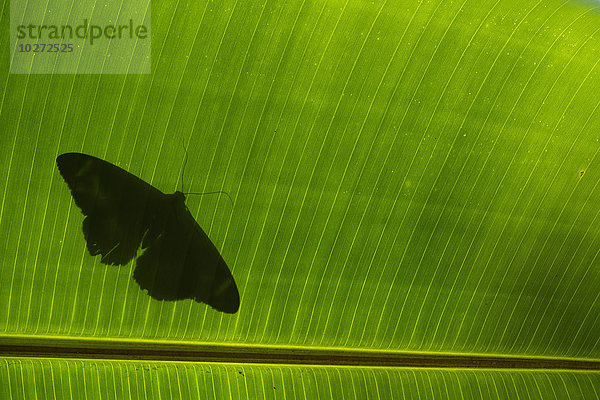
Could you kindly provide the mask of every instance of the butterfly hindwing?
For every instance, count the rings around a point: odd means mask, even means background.
[[[239,294],[230,270],[216,248],[194,219],[185,205],[185,196],[180,192],[168,195],[124,170],[103,160],[81,153],[64,153],[57,158],[57,164],[60,172],[70,189],[75,202],[86,217],[83,222],[83,230],[88,250],[91,255],[102,255],[101,263],[111,265],[124,265],[131,261],[141,248],[142,254],[137,258],[134,278],[141,288],[147,290],[149,295],[158,300],[177,300],[189,298],[207,304],[220,311],[235,313],[239,307]]]

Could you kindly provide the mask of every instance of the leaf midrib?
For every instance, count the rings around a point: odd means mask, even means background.
[[[187,362],[208,362],[262,364],[282,364],[340,366],[435,368],[506,369],[567,370],[600,370],[600,360],[592,359],[501,355],[387,351],[367,349],[358,349],[281,346],[227,343],[225,344],[143,340],[83,338],[58,336],[0,335],[0,353],[1,357],[132,360]]]

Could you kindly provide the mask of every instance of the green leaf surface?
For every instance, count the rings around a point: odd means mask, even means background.
[[[0,2],[0,336],[86,339],[91,338],[349,349],[591,359],[600,359],[600,248],[599,193],[600,16],[596,2],[560,1],[310,1],[212,2],[191,0],[152,2],[152,73],[147,75],[10,74],[9,0]],[[0,371],[2,390],[13,398],[27,398],[30,391],[65,390],[54,398],[101,392],[111,399],[160,392],[164,398],[197,390],[217,398],[599,398],[597,372],[392,369],[329,367],[56,360],[43,358],[5,358]],[[162,302],[150,299],[131,279],[133,266],[105,266],[87,253],[81,227],[83,218],[55,166],[56,156],[69,151],[85,152],[120,166],[163,191],[228,191],[235,205],[218,196],[188,197],[187,207],[226,259],[241,292],[239,313],[229,316],[192,301]],[[189,155],[182,180],[184,145]]]
[[[246,399],[312,398],[361,399],[367,398],[398,399],[402,398],[501,399],[517,398],[540,399],[546,393],[555,393],[557,398],[584,398],[598,387],[598,374],[579,372],[514,372],[470,370],[451,371],[422,369],[412,370],[394,368],[382,369],[272,366],[199,363],[200,364],[91,361],[72,361],[41,359],[29,360],[1,359],[0,379],[7,383],[0,393],[7,398],[32,398],[37,393],[48,393],[57,398],[95,398],[100,391],[105,398],[116,399],[145,398],[165,398]]]

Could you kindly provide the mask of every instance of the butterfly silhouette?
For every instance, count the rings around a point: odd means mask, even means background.
[[[83,223],[83,231],[89,253],[93,256],[101,255],[101,263],[108,265],[126,265],[137,255],[133,278],[153,299],[170,301],[188,299],[205,303],[222,312],[235,313],[239,310],[239,293],[231,272],[219,252],[185,206],[185,195],[178,191],[172,194],[165,194],[154,187],[117,166],[95,157],[79,153],[65,153],[57,157],[57,166],[68,186],[75,202],[85,216]]]

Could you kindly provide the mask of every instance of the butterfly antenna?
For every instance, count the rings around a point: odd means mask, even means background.
[[[183,138],[181,138],[181,142],[185,152],[184,163],[182,169],[181,177],[182,187],[182,192],[186,195],[195,195],[216,194],[225,194],[228,198],[233,208],[234,204],[233,200],[230,195],[226,192],[222,191],[204,192],[200,193],[187,193],[183,192],[184,187],[183,182],[184,184],[184,171],[187,161],[188,155],[187,148],[186,148],[184,143]]]
[[[213,191],[211,192],[193,193],[185,193],[185,195],[197,195],[216,194],[223,194],[227,196],[233,208],[234,204],[233,200],[229,194],[227,192],[223,191]]]

